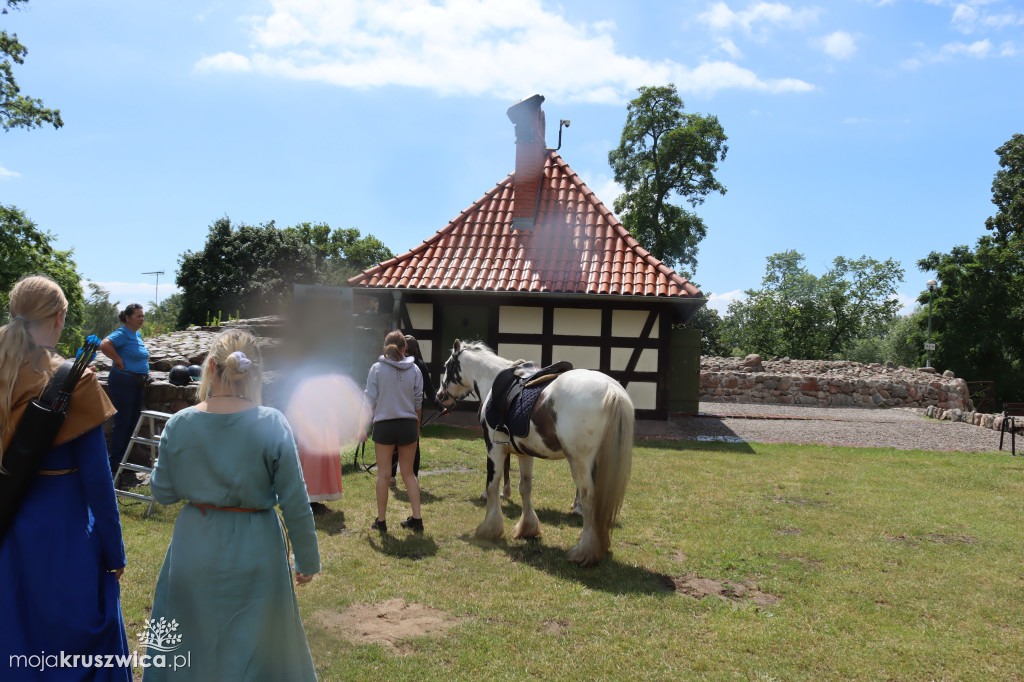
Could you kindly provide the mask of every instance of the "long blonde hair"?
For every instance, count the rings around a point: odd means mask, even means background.
[[[214,340],[204,361],[198,394],[201,401],[211,397],[214,376],[220,378],[223,388],[233,395],[242,396],[257,404],[261,404],[262,376],[262,356],[254,336],[249,332],[237,329],[223,331]],[[237,352],[241,352],[252,364],[247,366]],[[211,357],[214,363],[212,369],[209,361]]]
[[[16,425],[12,423],[12,405],[13,393],[20,369],[25,360],[36,354],[46,352],[35,341],[28,330],[30,325],[50,321],[59,314],[67,311],[68,305],[67,299],[57,283],[45,275],[27,275],[18,281],[9,294],[9,321],[0,328],[0,468],[2,468],[3,450],[2,441]],[[54,374],[50,363],[35,363],[37,372],[47,381]]]

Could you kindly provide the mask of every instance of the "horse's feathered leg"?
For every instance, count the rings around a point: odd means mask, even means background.
[[[501,495],[502,499],[511,500],[510,469],[510,460],[511,452],[505,455],[503,476],[504,484]]]
[[[520,478],[519,487],[522,503],[522,514],[512,533],[514,538],[535,538],[541,536],[538,517],[532,504],[532,481],[533,457],[520,455],[519,460]]]
[[[583,526],[579,542],[567,552],[566,557],[568,561],[585,566],[591,565],[600,560],[604,553],[601,549],[599,540],[595,532],[594,517],[594,489],[592,473],[592,464],[595,458],[593,453],[585,453],[581,455],[567,457],[575,481],[583,518]]]
[[[504,522],[500,506],[499,493],[501,481],[501,467],[507,453],[507,448],[493,443],[493,433],[488,453],[488,473],[486,515],[484,521],[477,527],[475,535],[479,539],[496,540],[504,536]]]

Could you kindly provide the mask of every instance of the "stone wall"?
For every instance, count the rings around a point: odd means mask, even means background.
[[[705,402],[732,402],[845,407],[879,407],[886,406],[923,407],[934,406],[940,409],[969,411],[971,407],[970,394],[966,382],[948,371],[941,375],[933,368],[912,369],[876,364],[867,365],[846,361],[803,361],[786,358],[763,361],[757,354],[744,358],[701,357],[700,401]]]
[[[743,358],[701,357],[700,402],[734,402],[846,407],[868,407],[897,406],[926,408],[932,406],[941,411],[971,412],[972,407],[966,382],[949,372],[938,374],[934,368],[909,368],[841,361],[814,361],[782,359],[763,360],[757,354]],[[145,389],[144,408],[172,413],[196,403],[197,384],[178,388],[166,381],[167,373],[174,365],[201,364],[212,341],[222,329],[238,327],[247,329],[258,337],[265,367],[264,403],[277,407],[275,363],[279,358],[282,319],[278,318],[259,318],[228,323],[219,327],[192,327],[184,331],[146,339],[153,382]],[[104,386],[111,362],[100,353],[94,365]]]

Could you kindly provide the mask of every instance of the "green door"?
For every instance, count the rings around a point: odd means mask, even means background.
[[[676,327],[671,329],[671,344],[669,394],[669,413],[695,413],[699,412],[700,364],[700,346],[701,334],[699,329]]]
[[[441,329],[440,344],[434,349],[434,362],[444,363],[450,355],[455,338],[464,341],[483,341],[493,347],[493,340],[488,338],[489,320],[491,313],[491,307],[484,305],[443,305],[440,310],[441,316]]]

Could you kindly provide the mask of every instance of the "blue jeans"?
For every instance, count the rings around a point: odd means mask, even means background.
[[[141,412],[143,399],[143,389],[139,387],[135,377],[112,367],[108,376],[108,394],[117,412],[114,419],[110,445],[108,452],[112,473],[115,473],[122,459]]]

